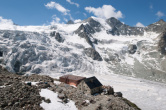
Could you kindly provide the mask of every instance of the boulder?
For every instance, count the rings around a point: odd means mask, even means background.
[[[116,97],[122,97],[124,95],[120,92],[115,92],[114,95]]]
[[[137,46],[133,44],[130,44],[128,47],[128,51],[130,54],[134,54],[136,52],[137,48]]]
[[[63,99],[67,96],[64,95],[66,94],[60,93],[58,94],[58,98]]]

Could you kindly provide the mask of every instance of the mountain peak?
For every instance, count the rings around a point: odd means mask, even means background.
[[[110,18],[105,21],[112,27],[120,27],[124,24],[122,22],[117,19],[113,17]]]
[[[73,24],[75,23],[71,20],[70,20],[66,23],[69,24]]]
[[[160,19],[157,23],[161,24],[166,22],[162,19]]]

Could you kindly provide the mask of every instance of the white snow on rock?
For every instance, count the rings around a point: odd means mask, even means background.
[[[58,81],[54,81],[55,82],[53,83],[58,85],[62,82]]]
[[[74,102],[70,100],[67,104],[65,104],[61,103],[61,100],[57,97],[58,95],[59,94],[55,93],[54,92],[47,89],[41,89],[40,96],[45,97],[45,99],[50,99],[51,103],[47,103],[43,101],[40,105],[43,109],[44,107],[44,110],[77,110],[77,109]]]

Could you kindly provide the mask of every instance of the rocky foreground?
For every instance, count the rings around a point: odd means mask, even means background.
[[[40,110],[44,109],[39,105],[44,101],[47,103],[51,103],[51,101],[50,100],[40,96],[40,93],[41,89],[45,88],[58,93],[58,98],[62,99],[61,103],[68,103],[69,99],[74,101],[76,106],[79,110],[130,110],[140,110],[136,105],[126,99],[122,97],[117,95],[116,93],[108,95],[101,94],[95,95],[97,96],[83,94],[83,93],[79,91],[78,92],[76,88],[63,83],[59,84],[54,83],[55,79],[51,78],[51,77],[38,75],[24,76],[13,74],[10,73],[1,67],[0,68],[0,110]],[[31,82],[37,82],[36,86]]]

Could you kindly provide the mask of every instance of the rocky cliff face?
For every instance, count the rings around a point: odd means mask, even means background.
[[[165,21],[161,19],[162,20],[160,20],[157,22],[149,25],[144,29],[148,32],[152,32],[161,33],[165,30],[166,26],[166,22]]]
[[[70,73],[68,72],[77,73],[98,73],[102,74],[105,73],[109,74],[110,73],[123,74],[157,81],[166,82],[165,53],[165,33],[160,33],[165,29],[166,21],[161,20],[146,27],[132,27],[122,23],[118,19],[112,18],[105,20],[93,17],[81,22],[73,24],[59,24],[52,26],[40,27],[36,27],[35,30],[26,31],[27,28],[23,27],[18,27],[18,29],[8,30],[0,30],[0,61],[2,65],[6,65],[6,67],[9,71],[19,73],[32,73],[43,74]],[[162,34],[159,36],[157,35]]]
[[[106,32],[113,35],[137,35],[142,36],[144,33],[144,28],[140,27],[131,27],[125,24],[124,24],[115,18],[109,18],[111,19],[107,19],[106,21],[112,28],[112,30]]]
[[[166,30],[159,35],[159,40],[160,38],[158,45],[158,50],[162,53],[160,54],[166,55]]]

